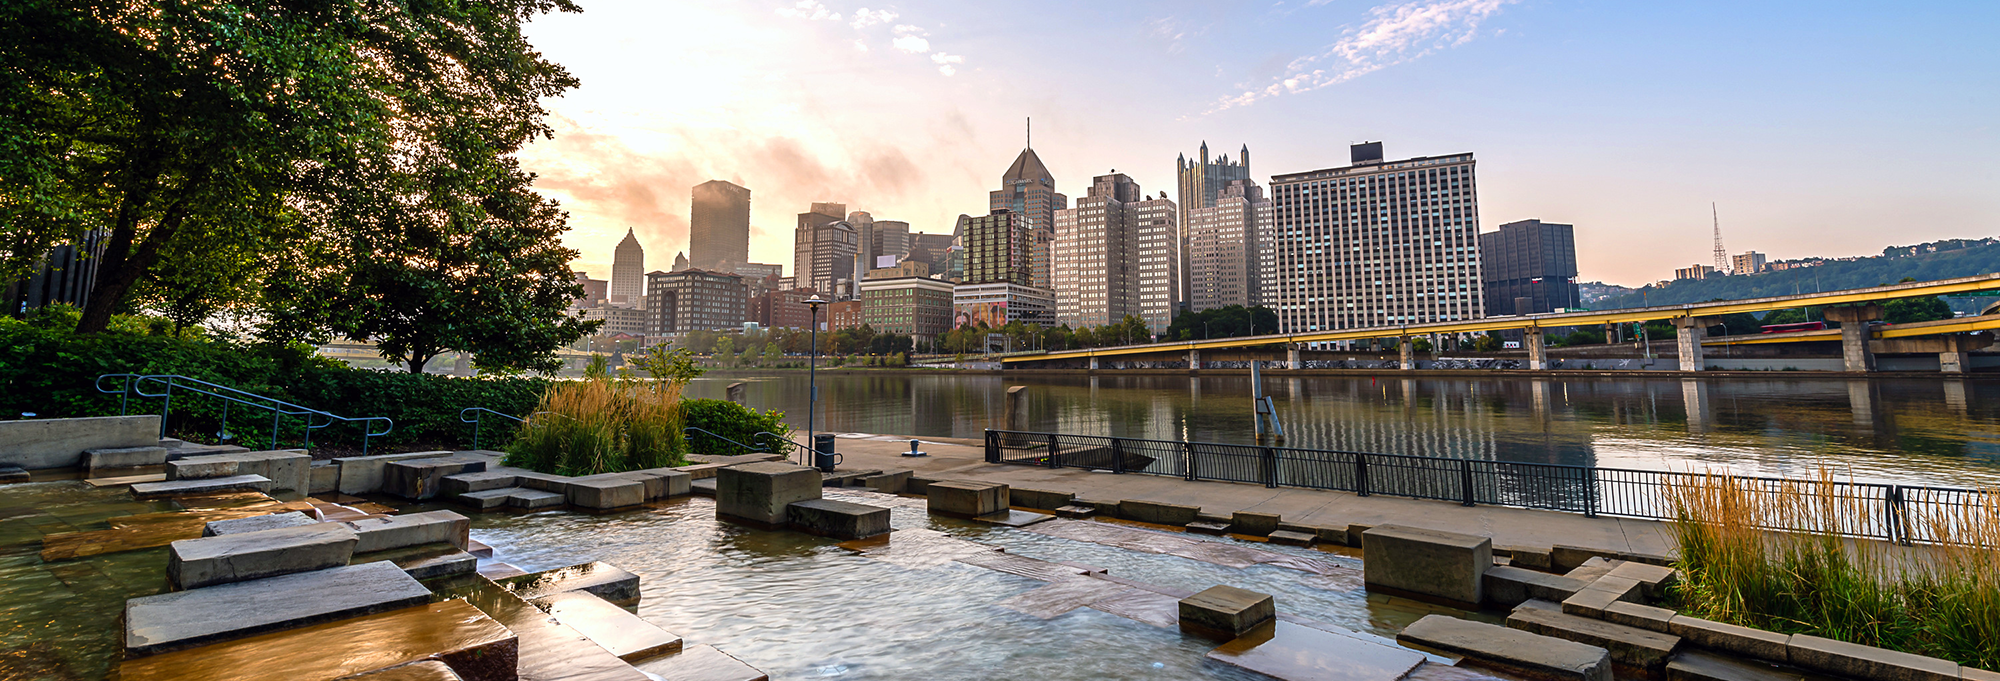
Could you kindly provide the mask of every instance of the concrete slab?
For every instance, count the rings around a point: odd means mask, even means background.
[[[485,458],[451,456],[438,458],[427,458],[388,462],[383,465],[381,492],[413,500],[425,500],[437,497],[443,492],[443,481],[445,477],[468,473],[484,472],[489,464]]]
[[[517,492],[528,491],[523,488],[513,487],[495,489],[464,493],[454,497],[455,501],[476,511],[483,512],[494,510],[507,505],[511,496]]]
[[[1396,638],[1399,643],[1419,646],[1465,657],[1466,662],[1538,679],[1566,681],[1611,681],[1613,672],[1609,652],[1602,648],[1489,624],[1464,620],[1432,613],[1405,628]]]
[[[682,639],[597,596],[582,592],[564,592],[535,599],[530,602],[544,609],[559,622],[574,629],[610,653],[630,664],[678,652],[682,649]]]
[[[1276,615],[1273,596],[1226,585],[1217,585],[1180,600],[1179,623],[1182,630],[1197,635],[1226,641],[1241,635],[1258,625],[1273,619]]]
[[[475,594],[481,608],[520,637],[518,679],[524,681],[647,681],[649,677],[534,605],[503,589]]]
[[[584,591],[619,605],[638,603],[639,595],[639,577],[606,562],[593,562],[513,577],[494,581],[519,597],[530,600],[569,591]]]
[[[1230,533],[1254,536],[1267,536],[1279,530],[1281,517],[1277,514],[1236,511],[1230,517]]]
[[[338,467],[330,461],[314,461],[309,468],[309,494],[316,495],[338,493]]]
[[[263,492],[271,489],[272,481],[262,475],[249,474],[218,478],[187,480],[173,480],[150,483],[140,483],[130,486],[135,498],[142,500],[194,495],[205,495],[226,492]]]
[[[202,534],[203,538],[280,528],[318,525],[320,521],[301,512],[294,511],[267,515],[225,519],[205,523]]]
[[[351,676],[385,668],[399,668],[412,663],[442,664],[464,681],[498,681],[515,679],[519,643],[512,632],[465,600],[449,600],[259,635],[124,661],[117,678],[157,681],[211,681],[256,679],[365,679],[369,681],[388,681],[397,677],[381,675]]]
[[[574,478],[565,488],[566,503],[579,508],[598,510],[609,510],[634,507],[644,503],[648,498],[646,482],[629,479],[618,475],[608,476],[594,476]],[[665,483],[659,483],[662,489]]]
[[[1495,545],[1494,550],[1495,555],[1502,555],[1510,557],[1510,566],[1546,572],[1550,572],[1553,568],[1551,548],[1546,546],[1541,547],[1520,545]]]
[[[820,474],[817,469],[781,462],[760,462],[717,469],[716,477],[716,513],[720,517],[747,522],[764,527],[782,526],[787,520],[787,507],[793,503],[821,498]]]
[[[271,485],[263,491],[274,494],[307,494],[311,486],[311,458],[304,449],[250,451],[189,456],[168,461],[165,470],[168,481],[188,479],[221,478],[245,474],[261,475],[271,480]]]
[[[1801,634],[1791,636],[1788,646],[1789,663],[1808,669],[1871,681],[1949,681],[1962,678],[1959,665],[1946,660],[1807,635]]]
[[[1386,589],[1393,593],[1475,607],[1483,601],[1484,573],[1493,566],[1490,539],[1486,537],[1397,525],[1380,525],[1364,531],[1365,557],[1363,565],[1365,583],[1372,590]]]
[[[865,477],[860,481],[863,486],[885,494],[899,494],[905,491],[912,473],[908,470],[891,470],[872,476]]]
[[[1427,660],[1423,654],[1403,648],[1379,644],[1285,621],[1272,620],[1209,652],[1207,658],[1287,681],[1397,681]]]
[[[167,448],[155,445],[151,446],[91,449],[83,451],[82,468],[92,472],[109,469],[129,468],[145,466],[161,465],[167,462]]]
[[[390,462],[451,456],[451,451],[427,451],[354,457],[341,457],[333,459],[338,469],[338,489],[340,493],[353,495],[375,493],[382,489],[384,466]]]
[[[1316,532],[1311,533],[1281,530],[1269,533],[1268,537],[1271,543],[1283,545],[1298,546],[1310,546],[1318,542],[1318,536]]]
[[[1007,509],[1011,493],[1010,486],[1000,483],[964,480],[944,480],[926,485],[927,508],[929,512],[942,515],[965,518],[993,515]]]
[[[1627,602],[1617,602],[1603,609],[1603,620],[1619,624],[1664,633],[1671,633],[1671,620],[1678,614],[1673,610]]]
[[[1119,518],[1164,525],[1184,526],[1196,521],[1201,507],[1181,504],[1165,503],[1135,499],[1121,499],[1117,505]]]
[[[507,496],[507,506],[530,510],[561,507],[566,499],[561,493],[530,489],[517,489]]]
[[[1669,622],[1669,631],[1693,645],[1775,662],[1789,662],[1790,635],[1783,634],[1680,615],[1676,615]]]
[[[1522,607],[1514,610],[1507,619],[1508,627],[1595,646],[1608,650],[1614,663],[1654,673],[1662,669],[1680,644],[1680,638],[1669,634],[1626,626],[1602,620],[1572,615],[1544,607]]]
[[[335,681],[465,681],[458,675],[448,666],[441,662],[427,660],[356,675],[342,677]]]
[[[690,493],[695,495],[704,496],[712,498],[716,496],[716,492],[717,480],[713,476],[706,478],[692,478],[690,484]]]
[[[9,465],[29,470],[80,466],[86,450],[157,446],[160,429],[160,417],[156,415],[132,416],[10,420],[0,422],[0,465]]]
[[[1532,599],[1538,599],[1559,603],[1590,584],[1583,580],[1510,566],[1496,566],[1487,570],[1483,578],[1485,603],[1496,606],[1510,608]]]
[[[472,554],[446,543],[438,543],[356,554],[351,560],[352,564],[381,561],[392,562],[414,579],[428,580],[444,577],[474,574],[478,568],[478,558]]]
[[[435,543],[447,543],[462,550],[468,546],[470,520],[464,516],[448,509],[351,521],[346,523],[359,537],[355,552],[372,552]]]
[[[267,632],[423,605],[430,599],[430,591],[389,562],[376,562],[129,599],[125,609],[125,647],[128,655],[148,655]]]
[[[1054,519],[1053,515],[1010,509],[1001,512],[985,516],[976,517],[971,519],[978,522],[1009,527],[1023,527]]]
[[[686,647],[680,654],[660,658],[638,665],[637,669],[662,681],[768,681],[769,677],[762,672],[711,646],[703,644]]]
[[[1679,652],[1665,667],[1666,681],[1806,681],[1806,675],[1795,669],[1764,662],[1727,657],[1697,650]]]
[[[1666,597],[1667,591],[1676,580],[1676,571],[1668,567],[1633,561],[1628,561],[1613,568],[1607,576],[1633,580],[1641,587],[1643,598],[1650,600],[1658,600]]]
[[[20,466],[6,465],[0,467],[0,484],[4,484],[23,483],[32,481],[32,475]]]
[[[514,473],[506,472],[483,471],[479,472],[456,474],[444,477],[440,482],[442,495],[453,497],[468,493],[513,487],[517,486]]]
[[[351,529],[333,523],[315,523],[307,526],[282,527],[242,533],[175,541],[171,543],[167,571],[170,583],[180,589],[197,589],[202,587],[319,570],[348,565],[358,539]]]
[[[1008,503],[1012,506],[1051,511],[1070,505],[1074,499],[1074,493],[1057,491],[1010,486]]]
[[[789,526],[814,534],[841,539],[860,539],[886,534],[890,531],[890,510],[885,508],[829,499],[811,499],[790,504],[787,517]]]
[[[1229,531],[1229,525],[1225,522],[1199,520],[1185,524],[1185,529],[1191,533],[1218,536],[1226,535]]]

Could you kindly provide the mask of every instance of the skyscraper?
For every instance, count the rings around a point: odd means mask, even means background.
[[[899,259],[911,255],[911,236],[908,223],[903,221],[877,220],[874,224],[874,230],[871,239],[871,254],[876,257],[888,255],[897,256]]]
[[[1473,156],[1469,153],[1383,162],[1380,142],[1352,145],[1350,166],[1274,176],[1271,188],[1274,216],[1275,276],[1266,282],[1265,304],[1277,308],[1281,334],[1480,318],[1484,314]]]
[[[628,227],[628,233],[615,248],[610,289],[611,303],[642,308],[645,304],[644,296],[645,266],[644,249],[639,243],[632,229]]]
[[[1156,334],[1165,330],[1180,305],[1180,239],[1176,204],[1165,196],[1151,200],[1143,195],[1138,184],[1122,173],[1096,177],[1086,196],[1078,199],[1075,208],[1056,211],[1053,257],[1058,319],[1073,326],[1099,326],[1117,322],[1129,315],[1144,318]]]
[[[1031,279],[1027,250],[1024,246],[1027,235],[1026,222],[1016,213],[1003,209],[986,216],[962,218],[964,254],[963,283],[972,284],[1006,282],[1027,286]]]
[[[1255,182],[1250,180],[1231,180],[1207,208],[1181,209],[1189,221],[1185,224],[1188,295],[1188,308],[1192,311],[1201,311],[1234,305],[1253,306],[1262,304],[1262,261],[1268,251],[1273,209]]]
[[[1176,169],[1180,210],[1179,223],[1183,230],[1190,229],[1194,223],[1190,211],[1214,207],[1230,182],[1251,180],[1249,152],[1246,144],[1241,147],[1238,159],[1233,161],[1225,155],[1211,159],[1205,140],[1199,148],[1197,158],[1191,162],[1183,155],[1177,158]],[[1192,289],[1193,282],[1190,278],[1184,285],[1181,298],[1191,304],[1195,298]],[[1183,250],[1182,272],[1192,273],[1191,251]]]
[[[853,277],[853,262],[858,249],[858,239],[854,229],[844,218],[847,209],[844,204],[814,202],[809,212],[799,214],[795,236],[795,249],[793,275],[797,286],[801,288],[812,288],[827,296],[835,295],[838,282]]]
[[[729,272],[736,265],[748,262],[750,207],[750,190],[725,181],[713,180],[694,186],[692,193],[689,260],[693,267]]]
[[[1054,212],[1068,207],[1068,197],[1055,191],[1055,180],[1029,144],[1003,175],[1002,188],[989,193],[989,208],[992,213],[1007,211],[1017,216],[1024,231],[1020,246],[1028,250],[1026,257],[1030,270],[1028,285],[1044,288],[1051,286],[1049,245],[1053,234]]]
[[[1577,269],[1572,225],[1540,222],[1532,219],[1502,224],[1497,231],[1479,235],[1482,262],[1486,315],[1491,316],[1542,313],[1581,306],[1576,280]]]

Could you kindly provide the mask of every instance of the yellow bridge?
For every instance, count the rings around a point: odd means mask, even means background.
[[[1473,320],[1123,346],[1003,357],[1003,365],[1020,367],[1043,362],[1083,359],[1095,370],[1099,358],[1162,353],[1187,353],[1190,368],[1200,369],[1200,351],[1281,346],[1289,350],[1289,367],[1300,368],[1299,350],[1311,344],[1391,338],[1399,339],[1405,369],[1412,367],[1409,338],[1420,337],[1458,338],[1488,331],[1520,330],[1532,370],[1547,369],[1543,329],[1621,324],[1665,320],[1674,322],[1680,369],[1695,372],[1703,369],[1702,347],[1835,340],[1842,341],[1844,365],[1849,372],[1872,370],[1870,342],[1905,341],[1888,352],[1938,352],[1946,372],[1963,372],[1966,352],[1991,342],[1964,334],[2000,328],[2000,314],[1891,326],[1869,324],[1881,318],[1881,302],[1904,298],[2000,291],[2000,273],[1968,277],[1789,296],[1612,310],[1496,317]],[[1825,307],[1826,320],[1842,322],[1842,329],[1704,339],[1705,331],[1721,316],[1803,307]],[[1920,337],[1933,342],[1909,344]]]

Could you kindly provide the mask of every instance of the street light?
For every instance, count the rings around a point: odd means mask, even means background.
[[[817,399],[816,371],[818,316],[820,307],[828,302],[815,293],[805,301],[811,312],[811,319],[809,369],[808,437],[808,447],[816,447],[814,419]],[[810,459],[802,460],[800,465],[811,465]],[[811,456],[810,451],[806,456]]]

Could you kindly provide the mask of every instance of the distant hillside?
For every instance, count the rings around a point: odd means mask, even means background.
[[[1821,265],[1753,275],[1715,277],[1704,280],[1677,280],[1664,286],[1650,285],[1627,294],[1612,296],[1591,306],[1598,310],[1693,303],[1720,299],[1734,300],[1867,287],[1899,281],[1907,276],[1920,282],[2000,272],[2000,243],[1954,241],[1949,244],[1965,247],[1925,252],[1948,242],[1885,249],[1885,255],[1846,260],[1821,260]],[[1971,301],[1951,301],[1955,310],[1965,311]]]

